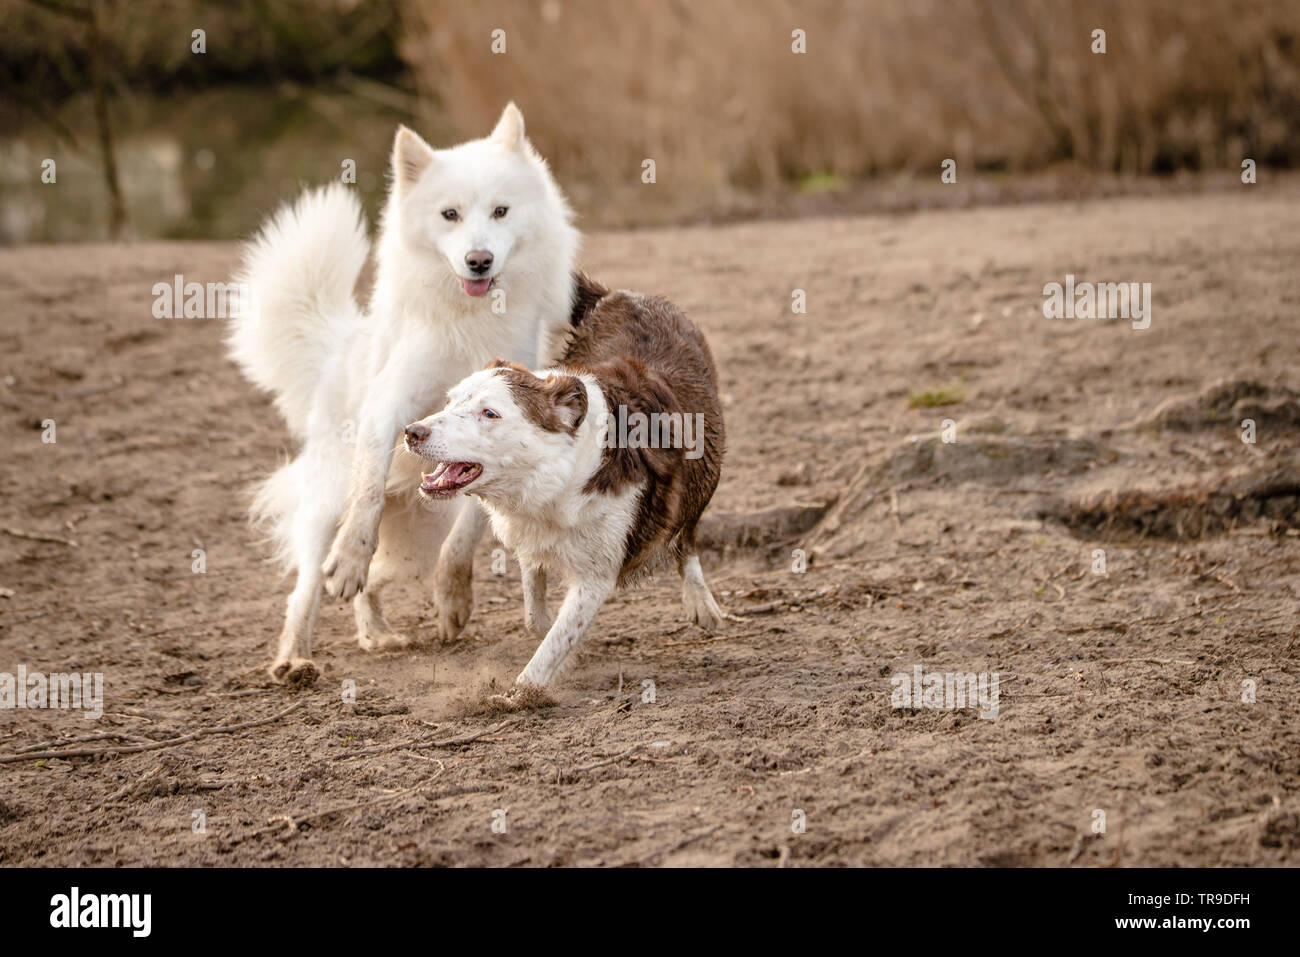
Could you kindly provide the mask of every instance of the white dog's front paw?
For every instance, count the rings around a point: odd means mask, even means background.
[[[340,535],[336,540],[322,568],[326,591],[334,598],[350,599],[363,589],[365,585],[371,556],[371,552],[353,539]]]
[[[553,620],[546,611],[525,614],[525,627],[532,636],[543,640],[549,632],[553,624]]]
[[[277,660],[269,666],[268,671],[275,682],[301,688],[310,686],[316,682],[322,672],[319,666],[309,658],[294,657],[283,660]]]
[[[467,565],[453,568],[439,568],[435,577],[435,598],[438,610],[439,623],[443,640],[451,640],[458,636],[468,623],[473,609],[472,566]]]
[[[386,651],[407,648],[413,644],[413,639],[406,635],[395,632],[368,633],[359,633],[357,637],[360,649],[369,652]]]

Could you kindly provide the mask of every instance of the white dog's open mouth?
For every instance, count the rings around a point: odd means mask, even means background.
[[[423,475],[420,487],[420,493],[434,497],[450,497],[469,486],[482,475],[482,467],[479,463],[456,462],[439,462],[433,472]]]
[[[479,279],[471,279],[463,277],[459,277],[465,292],[472,297],[480,297],[486,294],[495,281],[495,277]]]

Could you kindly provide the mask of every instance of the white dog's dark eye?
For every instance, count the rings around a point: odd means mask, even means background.
[[[485,408],[482,413],[486,417],[490,419],[499,419],[500,417],[499,413],[494,410],[489,408]]]
[[[497,206],[493,212],[493,217],[497,219],[505,217],[508,211],[508,207],[502,206]]]
[[[451,208],[449,209],[443,210],[441,214],[446,221],[454,221],[458,219],[458,214],[457,209]]]

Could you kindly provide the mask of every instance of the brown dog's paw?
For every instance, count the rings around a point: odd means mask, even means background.
[[[683,590],[683,604],[689,621],[710,633],[716,631],[724,618],[730,618],[720,608],[707,587],[699,586],[688,586]]]
[[[530,684],[516,685],[504,693],[486,694],[482,697],[483,712],[490,714],[549,708],[555,705],[556,701],[544,688]]]

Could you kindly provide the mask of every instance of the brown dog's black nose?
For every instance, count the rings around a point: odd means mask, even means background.
[[[466,263],[470,270],[476,274],[481,275],[490,269],[494,259],[492,253],[486,250],[473,250],[466,255]]]
[[[406,441],[408,445],[418,445],[429,437],[431,433],[431,429],[418,421],[407,426],[405,430]]]

